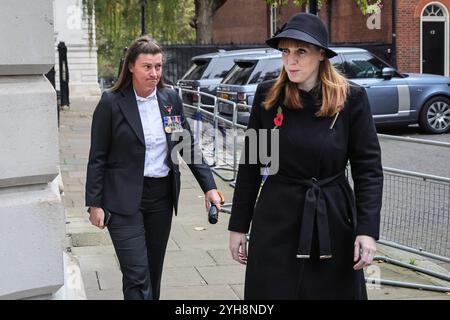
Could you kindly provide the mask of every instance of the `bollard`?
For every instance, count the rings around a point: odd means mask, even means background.
[[[62,107],[66,106],[70,106],[69,97],[69,73],[67,57],[67,48],[64,42],[59,42],[58,46],[59,62],[60,89],[61,103]]]

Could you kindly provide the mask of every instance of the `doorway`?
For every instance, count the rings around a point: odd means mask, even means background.
[[[432,3],[425,7],[421,18],[421,72],[425,73],[449,76],[449,54],[448,50],[449,44],[449,39],[448,13],[445,7],[438,3]]]

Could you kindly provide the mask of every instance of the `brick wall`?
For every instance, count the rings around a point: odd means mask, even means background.
[[[270,10],[264,0],[228,0],[215,14],[213,18],[213,39],[214,43],[259,43],[263,44],[270,36]],[[291,0],[288,5],[278,9],[278,26],[282,25],[294,14],[300,12],[302,8],[294,6]]]
[[[447,10],[450,11],[450,0],[432,1],[434,0],[397,0],[397,60],[398,68],[403,72],[420,72],[420,67],[421,63],[420,58],[420,45],[421,43],[420,34],[421,14],[424,8],[431,2],[438,2],[447,7]]]
[[[301,12],[305,11],[303,7],[294,6],[292,3],[292,0],[289,0],[289,5],[278,9],[277,13],[278,17],[277,22],[277,26],[280,27],[285,23],[286,23],[289,18],[294,15]]]
[[[214,14],[213,29],[214,27],[213,38],[214,43],[264,43],[268,36],[269,24],[269,14],[267,4],[262,0],[229,0]]]
[[[322,19],[328,25],[328,10],[327,6],[331,5],[331,26],[328,27],[330,34],[330,41],[335,44],[354,43],[392,43],[392,2],[387,0],[383,1],[383,7],[381,11],[381,18],[380,29],[369,29],[367,26],[367,21],[370,15],[364,16],[353,0],[329,0],[326,5],[322,5],[319,15]]]
[[[396,32],[397,36],[396,42],[397,44],[397,67],[402,72],[420,72],[420,16],[416,17],[414,15],[415,8],[419,1],[420,0],[397,0]]]

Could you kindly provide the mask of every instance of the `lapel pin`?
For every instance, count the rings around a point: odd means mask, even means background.
[[[334,126],[339,115],[339,112],[337,112],[331,125],[329,128],[331,130],[332,130]]]

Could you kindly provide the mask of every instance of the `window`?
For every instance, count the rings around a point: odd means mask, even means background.
[[[203,78],[208,79],[212,79],[221,78],[225,77],[228,72],[230,69],[234,64],[234,59],[236,58],[230,57],[221,57],[213,60],[212,65],[210,71],[209,70],[207,74],[205,74]]]
[[[275,79],[279,76],[281,69],[282,65],[282,61],[279,57],[274,59],[263,59],[259,61],[254,71],[255,72],[251,75],[251,79],[247,82],[250,84],[257,84],[261,82],[270,80]]]
[[[378,78],[382,77],[382,71],[384,67],[391,67],[374,56],[368,53],[355,53],[353,54],[345,54],[345,73],[348,78]]]
[[[339,55],[336,56],[330,59],[330,63],[342,74],[343,74],[344,76],[345,72],[344,66],[341,59]]]
[[[243,85],[247,84],[247,82],[255,67],[257,63],[257,61],[249,60],[247,61],[237,61],[223,81],[223,83],[237,85]]]
[[[442,9],[437,5],[429,5],[425,10],[423,14],[423,16],[434,17],[443,17],[444,15],[444,13]]]
[[[183,80],[197,80],[201,79],[204,72],[208,66],[208,65],[211,60],[212,59],[198,59],[193,61],[193,65],[191,67],[187,72],[183,78]]]

